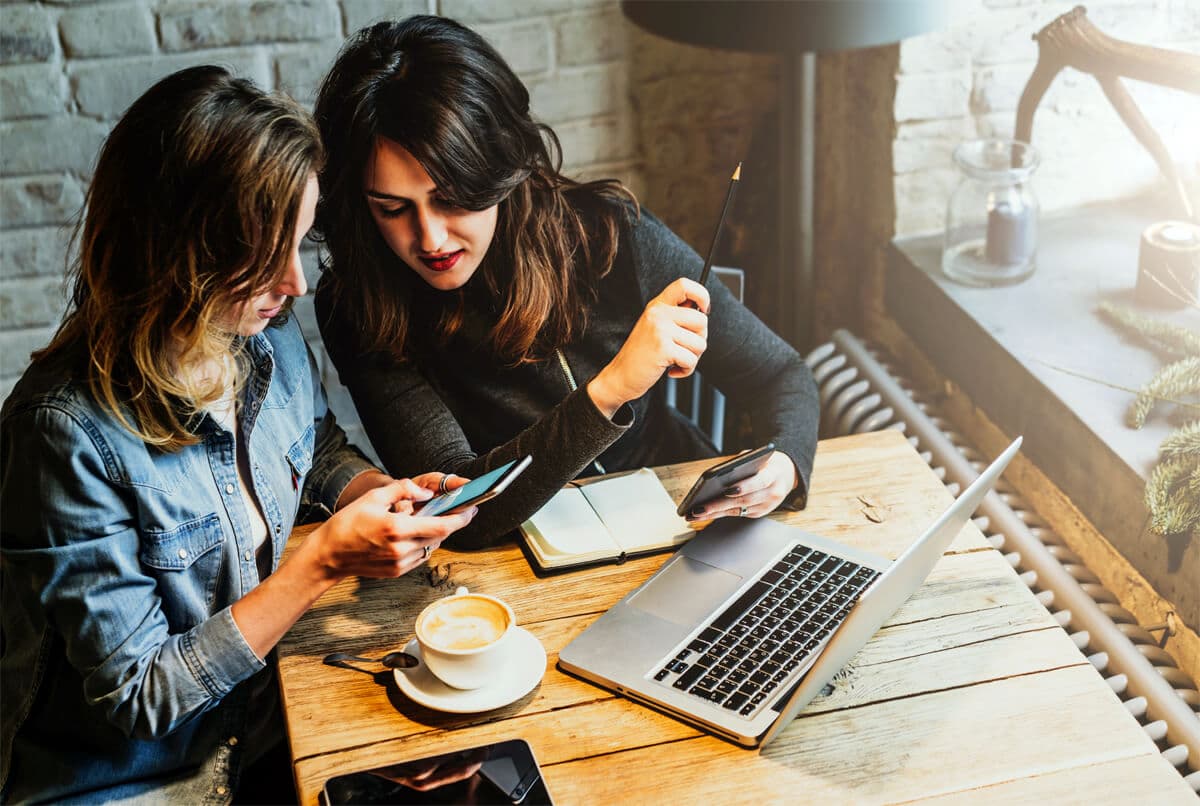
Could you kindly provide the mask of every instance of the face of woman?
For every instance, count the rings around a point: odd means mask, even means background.
[[[497,205],[478,211],[468,211],[447,203],[428,174],[411,154],[393,141],[380,137],[368,162],[364,184],[369,209],[385,241],[395,254],[433,288],[445,291],[460,288],[468,282],[480,265],[493,239],[497,222]]]
[[[285,274],[274,286],[259,293],[247,303],[234,309],[225,322],[241,336],[252,336],[264,330],[272,319],[280,313],[288,297],[301,297],[307,292],[307,286],[299,253],[301,242],[313,224],[318,196],[318,183],[315,173],[309,177],[303,194],[295,231],[292,235],[289,261]]]

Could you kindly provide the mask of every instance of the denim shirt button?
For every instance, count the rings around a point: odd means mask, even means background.
[[[232,747],[236,746],[238,744],[238,740],[236,736],[228,738],[228,745]]]
[[[235,488],[230,482],[225,485],[225,492],[230,495],[234,494]]]
[[[216,787],[215,792],[218,796],[222,796],[222,797],[226,795],[228,790],[225,786],[220,785]]]
[[[274,528],[276,536],[277,534],[278,536],[281,532],[281,526],[280,524],[276,524]]]
[[[178,552],[178,556],[182,559],[186,559],[188,555],[187,550],[181,548]]]
[[[244,558],[247,562],[252,561],[254,556],[252,551],[248,550],[244,553]]]

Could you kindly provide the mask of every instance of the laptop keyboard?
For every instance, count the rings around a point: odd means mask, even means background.
[[[796,546],[700,632],[688,645],[658,668],[653,679],[751,719],[756,716],[772,693],[796,670],[806,665],[813,652],[823,645],[848,614],[862,592],[880,575],[878,571],[806,546]]]

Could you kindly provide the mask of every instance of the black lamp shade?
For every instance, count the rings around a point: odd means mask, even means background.
[[[647,31],[678,42],[709,47],[748,51],[827,51],[875,46],[889,43],[932,30],[944,24],[950,15],[952,0],[622,0],[621,8],[627,18]]]

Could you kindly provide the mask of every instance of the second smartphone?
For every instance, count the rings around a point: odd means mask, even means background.
[[[532,462],[532,457],[528,455],[518,460],[514,460],[472,480],[463,486],[431,499],[413,513],[421,517],[452,514],[491,499],[505,490],[509,485]]]
[[[677,508],[677,512],[681,517],[686,516],[695,505],[701,505],[721,496],[728,487],[757,473],[763,468],[776,448],[772,442],[761,447],[744,452],[704,470],[691,489]]]

